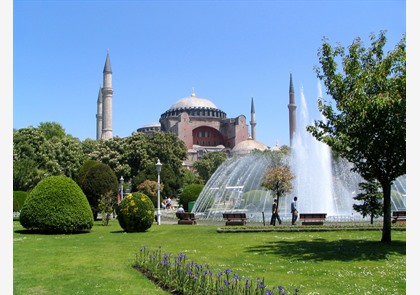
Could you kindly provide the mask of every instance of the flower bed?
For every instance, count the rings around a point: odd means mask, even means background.
[[[193,295],[197,294],[204,295],[222,294],[241,295],[272,295],[276,294],[283,295],[287,293],[281,285],[270,289],[264,283],[264,279],[258,279],[253,280],[242,277],[236,274],[230,269],[225,270],[214,274],[209,265],[201,265],[193,261],[187,261],[186,255],[182,253],[174,256],[169,253],[162,253],[160,246],[157,250],[152,251],[143,246],[136,255],[136,260],[133,266],[162,288],[172,294],[181,295]],[[293,294],[297,294],[299,290],[295,289]]]

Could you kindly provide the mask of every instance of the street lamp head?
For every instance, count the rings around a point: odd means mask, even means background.
[[[162,164],[161,164],[159,159],[158,158],[158,162],[155,164],[157,172],[160,173],[161,171]]]

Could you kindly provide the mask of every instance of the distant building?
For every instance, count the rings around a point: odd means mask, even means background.
[[[185,144],[188,150],[188,159],[184,162],[184,166],[191,167],[193,162],[202,157],[205,153],[215,151],[223,151],[229,154],[243,155],[250,152],[254,149],[265,150],[269,148],[256,140],[256,115],[253,97],[251,100],[251,116],[250,125],[251,131],[249,136],[249,126],[246,121],[246,117],[243,114],[233,118],[228,118],[226,113],[217,107],[213,102],[208,99],[198,97],[193,89],[190,96],[180,99],[173,104],[169,109],[162,113],[158,122],[144,125],[135,131],[147,134],[154,132],[171,132],[177,135]],[[112,138],[112,96],[113,92],[112,83],[112,73],[109,53],[108,51],[103,72],[103,88],[100,88],[97,103],[97,139],[107,139]],[[296,126],[296,119],[292,76],[290,73],[289,100],[289,109],[290,141]]]

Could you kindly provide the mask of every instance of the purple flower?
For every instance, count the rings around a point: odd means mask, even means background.
[[[265,294],[268,295],[272,295],[275,293],[271,292],[273,291],[267,290]]]
[[[278,286],[277,288],[280,292],[281,290],[282,292],[283,288],[282,286]]]
[[[225,272],[227,274],[232,272],[232,270],[230,269],[226,269]]]
[[[267,286],[266,285],[265,286],[263,280],[260,280],[258,283],[258,284],[257,288],[259,289],[263,289]]]
[[[239,280],[239,276],[236,274],[234,274],[234,280]]]
[[[229,286],[230,284],[231,283],[227,280],[224,280],[224,282],[225,286]]]
[[[140,250],[141,252],[145,250],[146,248],[146,246],[144,246],[140,248]]]

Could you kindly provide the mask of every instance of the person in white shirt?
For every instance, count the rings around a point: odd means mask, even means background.
[[[180,205],[176,212],[179,213],[184,213],[185,211],[182,204],[180,204]]]

